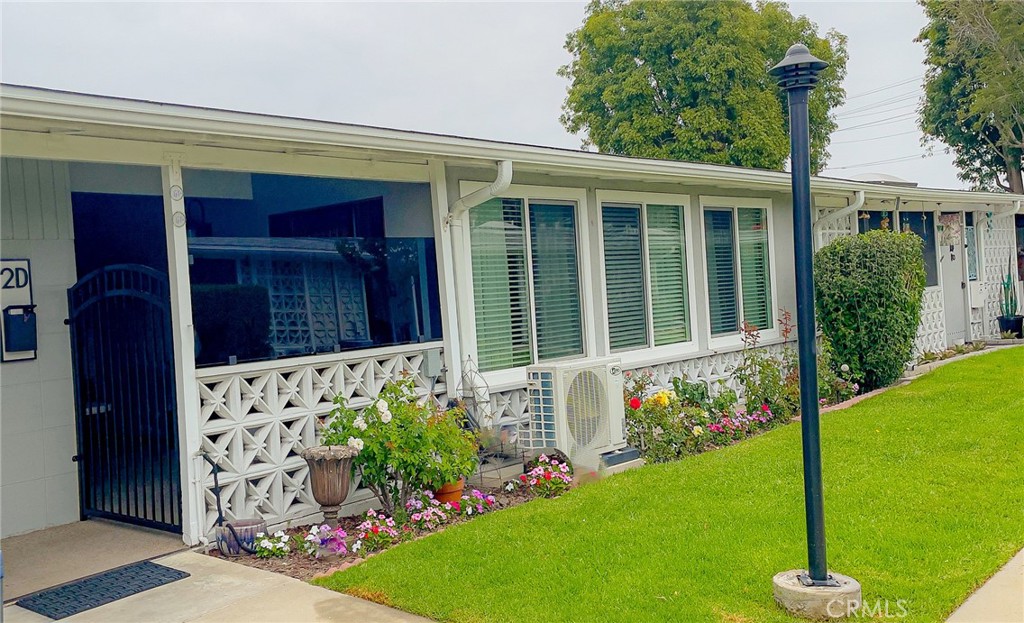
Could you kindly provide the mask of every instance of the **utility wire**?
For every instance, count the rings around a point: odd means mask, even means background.
[[[870,166],[922,159],[927,157],[927,154],[915,154],[917,155],[912,155],[861,163],[836,167],[828,167],[828,170],[839,170],[859,168]]]
[[[919,99],[921,94],[916,92],[911,94],[905,94],[863,106],[851,109],[843,109],[836,115],[840,117],[861,113],[866,111],[870,111],[879,107],[892,105],[903,102]]]
[[[916,130],[911,131],[908,131],[874,137],[844,141],[832,142],[831,145],[836,145],[867,142],[891,138],[893,137],[920,133]]]
[[[918,76],[883,86],[847,97],[847,101],[852,99],[856,99],[884,91],[923,79],[923,75]]]
[[[834,131],[834,133],[875,126],[896,123],[911,118],[917,114],[914,112],[909,112],[891,117],[857,125],[841,128]]]
[[[849,115],[837,115],[836,119],[840,121],[870,117],[883,114],[902,113],[903,111],[916,112],[918,104],[903,104],[881,108],[875,111],[865,112]]]

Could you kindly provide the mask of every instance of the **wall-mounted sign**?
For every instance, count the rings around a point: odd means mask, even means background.
[[[30,263],[28,259],[1,259],[0,264],[0,312],[2,319],[0,326],[0,360],[6,362],[36,359],[36,337],[37,333],[35,307],[33,300]]]

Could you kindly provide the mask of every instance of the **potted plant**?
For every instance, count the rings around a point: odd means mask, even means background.
[[[1024,317],[1019,312],[1019,305],[1014,275],[1014,266],[1011,258],[1009,270],[1001,284],[1000,310],[1002,314],[997,318],[1000,334],[1010,332],[1019,338],[1024,337]]]
[[[435,498],[441,503],[452,502],[461,499],[465,484],[465,478],[476,471],[479,460],[479,442],[476,436],[466,428],[466,414],[463,409],[458,407],[444,411],[437,411],[429,418],[427,430],[434,456],[434,460],[429,466],[424,475],[425,485],[432,490]]]
[[[476,442],[472,434],[462,430],[459,424],[465,418],[461,410],[443,410],[431,401],[418,395],[410,378],[385,383],[376,399],[360,413],[349,407],[342,396],[335,399],[336,407],[326,423],[324,438],[360,449],[353,462],[362,483],[375,495],[384,513],[389,516],[404,510],[409,499],[421,491],[444,485],[450,477],[455,480],[472,473],[476,466]],[[466,457],[471,446],[472,461]]]

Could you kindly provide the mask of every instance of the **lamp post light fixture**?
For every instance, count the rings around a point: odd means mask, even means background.
[[[812,618],[838,618],[852,613],[861,601],[860,584],[851,578],[828,572],[824,524],[815,328],[809,138],[809,94],[819,80],[819,73],[829,65],[812,55],[805,45],[795,44],[789,48],[785,58],[768,72],[788,94],[791,147],[791,175],[792,181],[798,352],[805,509],[807,530],[808,568],[780,573],[774,579],[776,600],[792,612]]]

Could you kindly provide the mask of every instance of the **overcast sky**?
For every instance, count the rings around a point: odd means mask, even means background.
[[[192,3],[188,4],[19,3],[3,2],[0,77],[4,82],[129,97],[563,147],[579,148],[580,138],[567,133],[558,121],[567,83],[554,72],[570,59],[562,46],[567,33],[581,24],[585,2],[503,3],[488,2],[265,4]],[[925,22],[920,6],[909,2],[793,2],[792,12],[806,14],[824,30],[835,28],[849,36],[848,103],[840,112],[840,131],[833,136],[831,168],[824,174],[845,177],[879,171],[935,187],[961,188],[950,157],[940,149],[926,159],[913,113],[920,93],[923,48],[913,40]]]

